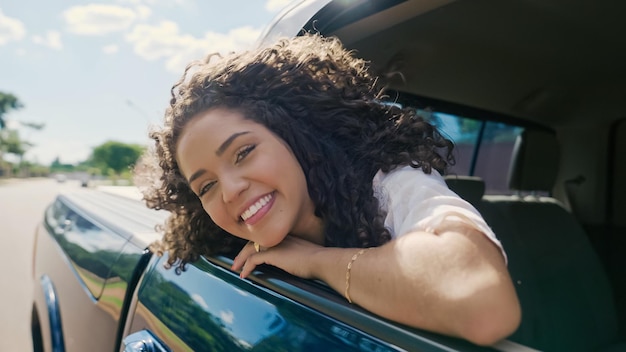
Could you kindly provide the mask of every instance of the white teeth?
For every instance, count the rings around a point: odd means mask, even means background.
[[[264,206],[271,200],[272,196],[271,194],[270,194],[260,199],[246,210],[241,216],[242,220],[245,221],[254,215]]]

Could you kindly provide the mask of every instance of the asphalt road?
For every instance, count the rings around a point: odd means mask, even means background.
[[[1,255],[0,276],[2,283],[0,290],[0,352],[23,352],[32,350],[29,325],[33,286],[31,275],[31,262],[34,231],[38,223],[42,218],[46,206],[51,203],[60,191],[67,188],[79,187],[78,181],[70,181],[59,183],[53,179],[32,179],[28,180],[0,180],[0,217]]]

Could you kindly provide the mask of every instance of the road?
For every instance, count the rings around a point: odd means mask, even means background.
[[[75,181],[60,183],[53,179],[32,179],[28,180],[0,180],[0,235],[2,239],[2,265],[0,265],[0,276],[3,282],[0,292],[0,352],[23,352],[32,350],[29,325],[33,286],[31,276],[31,264],[33,237],[37,222],[41,220],[46,206],[51,203],[57,194],[64,189],[79,187],[79,183]]]

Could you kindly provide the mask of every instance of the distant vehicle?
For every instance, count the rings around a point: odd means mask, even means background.
[[[272,267],[260,267],[245,281],[229,269],[234,255],[201,258],[182,273],[162,268],[165,260],[145,251],[148,244],[159,237],[153,230],[168,214],[147,209],[140,201],[90,189],[75,188],[59,196],[46,211],[35,237],[33,277],[35,288],[31,323],[34,351],[453,351],[626,351],[626,151],[626,40],[625,1],[601,0],[582,2],[564,1],[336,0],[296,1],[271,24],[260,39],[261,45],[281,36],[293,36],[305,30],[338,37],[386,78],[396,103],[414,108],[456,140],[457,163],[447,180],[451,188],[478,208],[500,239],[508,254],[508,266],[522,304],[522,324],[512,336],[491,348],[393,323],[352,305],[321,282],[298,279]]]
[[[57,182],[62,183],[66,182],[67,178],[68,177],[64,174],[57,174],[55,177],[55,180],[56,178]]]

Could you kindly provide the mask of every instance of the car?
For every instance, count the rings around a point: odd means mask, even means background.
[[[491,347],[478,346],[466,341],[393,323],[351,304],[320,281],[299,279],[270,266],[261,266],[245,281],[230,269],[234,254],[200,258],[183,272],[163,267],[168,255],[157,257],[145,248],[160,235],[154,229],[168,214],[147,209],[136,194],[129,196],[89,188],[67,189],[48,208],[36,233],[33,263],[34,296],[31,327],[35,351],[183,351],[187,350],[208,351],[351,351],[626,351],[626,162],[626,79],[625,2],[602,0],[590,2],[517,0],[513,1],[389,0],[296,0],[276,17],[259,38],[259,47],[282,37],[311,32],[337,37],[358,56],[365,58],[385,83],[396,104],[413,107],[454,141],[457,162],[446,179],[450,188],[478,208],[503,244],[522,309],[522,321],[515,334]]]
[[[67,178],[68,177],[64,174],[56,174],[55,178],[58,183],[62,183],[66,182]]]

